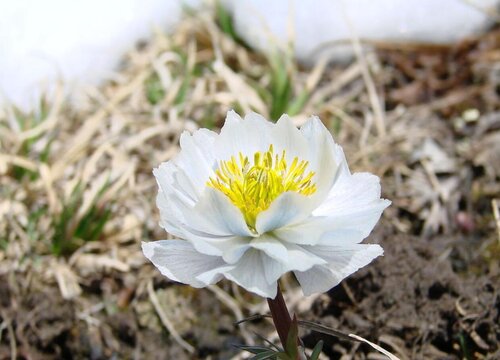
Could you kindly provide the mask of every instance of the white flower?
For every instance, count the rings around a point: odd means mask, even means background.
[[[298,130],[285,114],[274,124],[255,114],[247,115],[243,121],[235,112],[230,111],[220,134],[204,129],[197,130],[194,134],[183,133],[180,139],[181,150],[175,159],[162,164],[153,171],[159,185],[157,201],[161,216],[161,226],[179,239],[142,243],[143,252],[163,274],[173,280],[197,287],[203,287],[226,278],[259,295],[274,299],[277,289],[277,280],[285,273],[293,271],[305,294],[327,291],[345,278],[383,253],[380,245],[360,244],[369,234],[390,202],[380,198],[379,178],[369,173],[350,173],[341,147],[333,142],[332,136],[317,117],[313,117]]]

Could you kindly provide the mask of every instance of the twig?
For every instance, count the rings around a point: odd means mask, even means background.
[[[492,204],[493,212],[496,223],[497,232],[498,238],[499,243],[500,241],[500,216],[499,205],[500,205],[497,200],[498,199],[492,199],[491,204]]]
[[[183,339],[175,329],[174,325],[171,322],[163,310],[161,306],[154,290],[152,280],[150,280],[147,285],[147,289],[150,300],[162,323],[173,338],[179,345],[189,353],[192,354],[196,351],[193,346],[192,346]]]
[[[376,90],[375,84],[369,70],[367,61],[362,49],[361,43],[352,23],[346,12],[344,7],[342,5],[342,8],[346,22],[350,28],[351,34],[351,41],[356,58],[361,68],[361,73],[366,86],[370,103],[375,116],[375,124],[379,135],[384,136],[386,135],[385,121],[385,117],[381,102]]]
[[[7,328],[9,336],[10,341],[11,355],[11,360],[16,360],[17,358],[17,345],[15,335],[11,322],[9,321],[7,324]]]
[[[353,334],[349,334],[349,337],[353,338],[357,340],[365,343],[369,345],[373,348],[386,356],[391,360],[400,360],[399,358],[388,351],[384,349],[378,345],[371,342],[365,339],[360,336]]]

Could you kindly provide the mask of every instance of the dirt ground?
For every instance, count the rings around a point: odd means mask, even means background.
[[[0,168],[1,205],[0,238],[0,359],[244,359],[233,344],[263,343],[257,334],[274,341],[277,337],[267,319],[251,321],[236,327],[234,321],[268,311],[264,300],[247,293],[228,282],[200,290],[173,283],[159,274],[142,256],[139,242],[164,239],[155,205],[156,186],[150,170],[176,153],[179,133],[199,127],[220,128],[226,111],[232,106],[242,113],[254,109],[270,118],[275,111],[290,112],[299,126],[310,114],[318,114],[344,148],[352,171],[370,171],[381,177],[383,196],[393,201],[367,242],[382,244],[386,254],[327,293],[304,299],[292,278],[284,278],[285,298],[299,319],[315,321],[347,333],[354,333],[382,346],[402,359],[500,359],[500,220],[495,212],[500,204],[500,29],[494,28],[482,36],[450,47],[378,44],[376,51],[345,65],[321,65],[306,70],[291,61],[284,64],[287,79],[284,94],[275,87],[274,64],[221,31],[213,13],[187,19],[173,36],[158,35],[126,56],[117,78],[92,91],[87,105],[79,108],[56,100],[47,104],[46,122],[24,120],[18,130],[9,119],[9,111],[0,112],[2,161]],[[302,330],[304,345],[312,348],[320,338],[325,341],[324,359],[385,359],[367,345]]]
[[[404,359],[498,359],[500,355],[500,297],[498,292],[499,276],[490,274],[464,275],[464,266],[471,266],[476,259],[470,258],[479,241],[469,237],[438,236],[427,239],[399,234],[394,229],[379,228],[371,239],[382,244],[385,250],[385,256],[314,301],[311,308],[298,313],[300,319],[315,321],[339,330],[378,340],[380,344]],[[15,332],[18,359],[49,359],[53,358],[76,359],[143,358],[152,359],[191,358],[167,338],[158,323],[148,324],[148,319],[141,321],[141,306],[127,305],[96,315],[94,322],[84,319],[78,310],[82,306],[76,301],[65,301],[55,288],[34,289],[22,283],[30,279],[20,279],[13,274],[1,276],[0,284],[2,319],[12,325],[5,330],[8,340]],[[182,325],[184,337],[197,343],[197,358],[229,359],[238,353],[232,345],[245,342],[234,323],[234,318],[209,299],[213,295],[203,290],[195,291],[184,286],[174,285],[159,277],[155,277],[155,288],[160,291],[164,304],[172,304],[172,297],[179,291],[192,302],[198,303],[193,311],[204,311],[212,314],[191,314],[192,320],[200,316],[205,319]],[[348,359],[355,355],[355,359],[376,358],[371,348],[360,343],[341,341],[335,338],[304,331],[304,345],[312,347],[321,339],[325,341],[325,354],[331,359]],[[112,273],[102,279],[92,279],[85,291],[87,297],[105,298],[112,288],[119,294],[114,301],[129,302],[131,297],[136,297],[137,305],[143,303],[132,287],[123,289],[123,278]],[[9,359],[11,344],[5,340],[0,347],[1,358]],[[261,322],[251,324],[256,331],[270,326]]]

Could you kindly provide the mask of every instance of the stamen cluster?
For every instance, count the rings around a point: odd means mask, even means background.
[[[272,143],[266,152],[256,152],[253,157],[253,163],[240,152],[237,159],[234,155],[228,160],[220,161],[214,176],[208,180],[207,185],[224,193],[242,213],[246,222],[250,229],[255,229],[256,218],[259,213],[269,208],[272,202],[282,193],[292,191],[308,196],[316,192],[316,186],[312,180],[315,173],[311,171],[307,172],[308,161],[300,160],[296,156],[289,165],[286,160],[286,150],[282,151],[281,155],[275,154]]]

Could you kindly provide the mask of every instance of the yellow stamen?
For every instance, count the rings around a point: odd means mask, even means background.
[[[262,211],[266,210],[279,195],[285,192],[291,191],[307,196],[313,194],[316,190],[316,186],[312,179],[316,173],[311,171],[306,173],[308,162],[295,157],[289,166],[286,161],[286,153],[283,149],[281,155],[275,153],[271,144],[267,152],[256,152],[253,157],[253,165],[248,158],[240,152],[237,159],[233,155],[229,160],[219,161],[219,166],[214,175],[207,182],[207,186],[214,188],[225,194],[242,213],[249,228],[255,229],[257,215]]]

